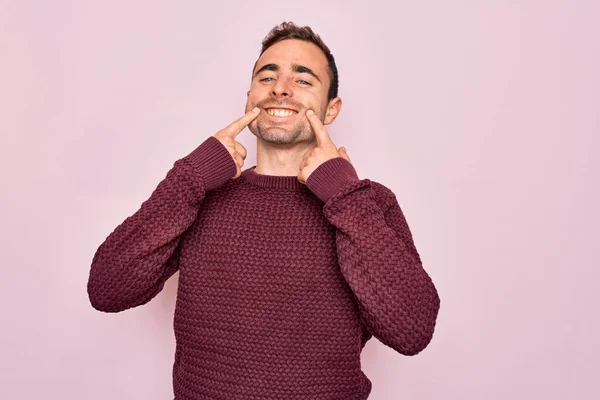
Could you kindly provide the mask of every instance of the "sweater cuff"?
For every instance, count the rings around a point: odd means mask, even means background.
[[[205,191],[209,191],[215,189],[234,177],[237,171],[237,164],[225,146],[214,136],[210,136],[188,155],[183,158],[198,170],[203,178]]]
[[[326,202],[343,186],[348,182],[359,180],[357,173],[352,164],[342,157],[337,157],[328,160],[315,169],[310,175],[307,180],[306,185],[321,201]]]

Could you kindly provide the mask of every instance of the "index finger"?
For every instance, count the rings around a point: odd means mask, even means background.
[[[260,108],[256,107],[247,112],[242,116],[233,122],[224,129],[227,133],[235,137],[251,122],[260,114]]]
[[[307,110],[306,115],[313,129],[313,131],[317,140],[318,145],[320,146],[324,143],[331,143],[332,141],[325,127],[320,120],[316,114],[313,110]]]

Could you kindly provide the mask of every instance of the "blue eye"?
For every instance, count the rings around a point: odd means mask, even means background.
[[[304,80],[299,80],[298,82],[303,84],[310,85],[310,83]]]
[[[261,83],[263,81],[266,81],[268,79],[274,79],[271,77],[266,77],[268,78],[264,78],[260,79]]]

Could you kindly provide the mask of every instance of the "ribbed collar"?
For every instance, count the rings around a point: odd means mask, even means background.
[[[256,165],[243,171],[242,172],[242,177],[250,184],[266,188],[295,189],[299,189],[305,186],[298,180],[297,176],[280,176],[259,174],[255,172]]]

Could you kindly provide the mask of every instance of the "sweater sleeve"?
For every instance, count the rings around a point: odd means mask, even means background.
[[[219,140],[211,136],[189,154],[176,162],[147,200],[143,202],[138,210],[113,230],[97,250],[92,260],[87,289],[91,305],[98,310],[108,312],[118,312],[147,303],[161,291],[167,279],[179,269],[179,253],[181,236],[196,218],[207,191],[217,188],[236,175],[236,163],[226,148]]]
[[[336,246],[340,269],[356,298],[362,321],[371,335],[403,355],[415,355],[424,349],[432,339],[440,304],[438,293],[431,279],[422,266],[420,257],[415,247],[409,227],[393,192],[381,184],[365,179],[359,179],[352,165],[342,157],[329,160],[317,168],[308,178],[307,185],[325,203],[323,211],[328,221],[336,227]]]

